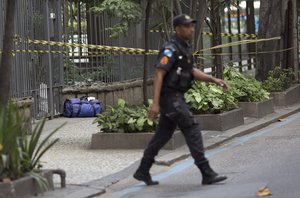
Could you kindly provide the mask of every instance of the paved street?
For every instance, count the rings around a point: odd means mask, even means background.
[[[151,187],[146,187],[143,183],[137,182],[130,177],[106,189],[106,193],[100,197],[192,197],[215,198],[245,198],[256,197],[256,193],[260,187],[267,185],[270,190],[273,194],[271,197],[276,198],[295,198],[299,197],[300,191],[300,135],[299,131],[300,127],[300,112],[283,120],[246,136],[235,139],[223,146],[207,152],[212,165],[217,172],[227,175],[230,178],[225,182],[217,185],[207,186],[201,186],[201,174],[194,165],[191,157],[170,167],[154,166],[152,170],[155,177],[153,178],[160,180],[160,185]]]

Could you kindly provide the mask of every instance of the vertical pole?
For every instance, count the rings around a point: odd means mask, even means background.
[[[59,79],[58,98],[59,96],[56,109],[59,111],[57,112],[63,112],[63,107],[62,94],[62,90],[64,83],[64,65],[63,54],[59,54]],[[56,23],[58,35],[57,34],[57,39],[60,43],[62,40],[62,14],[61,10],[62,6],[62,0],[57,0],[56,2],[57,18]],[[64,49],[61,47],[59,47],[59,50],[61,51]]]
[[[217,0],[212,0],[211,3],[211,14],[212,34],[213,32],[212,41],[212,46],[222,45],[221,31],[220,12],[219,1]],[[214,67],[212,68],[212,72],[216,71],[216,77],[219,78],[223,79],[223,71],[222,58],[219,54],[223,53],[222,52],[222,49],[218,48],[219,49],[213,49],[212,51],[214,55],[215,53],[213,61]]]
[[[48,108],[49,106],[48,112],[48,114],[50,109],[50,119],[53,119],[54,115],[53,107],[54,109],[53,102],[53,87],[52,76],[53,78],[52,71],[52,58],[50,53],[47,54],[48,68],[48,94],[49,92],[48,97]],[[46,14],[46,29],[47,29],[46,33],[46,37],[49,42],[50,40],[50,31],[49,14],[49,0],[46,0],[45,6]],[[49,44],[47,47],[49,51],[51,50],[51,46]]]
[[[231,17],[230,6],[229,4],[227,13],[228,25],[228,33],[231,34],[232,34],[231,21]],[[230,56],[229,54],[230,60],[231,62],[233,59],[233,57],[232,52],[233,54],[232,46],[229,46],[229,50]],[[232,39],[230,35],[228,38],[228,43],[231,43],[232,41]]]
[[[297,0],[295,0],[293,1],[294,5],[293,8],[294,24],[293,22],[294,30],[294,43],[295,49],[293,50],[294,52],[294,70],[296,74],[295,77],[295,79],[298,83],[299,81],[300,75],[299,68],[300,70],[299,59],[299,28],[297,24],[298,24],[298,12],[297,12],[299,4]]]
[[[250,1],[246,1],[246,13],[247,33],[250,34],[255,34],[255,20],[254,5],[254,1],[252,0]],[[248,52],[252,53],[255,52],[255,44],[248,44]],[[251,59],[253,58],[253,54],[250,54],[248,58],[248,70],[251,70],[252,68],[251,62],[252,63]]]
[[[238,8],[237,9],[237,22],[238,30],[238,34],[241,34],[241,30],[240,17],[240,1],[237,1]],[[242,72],[242,57],[241,52],[242,54],[242,49],[241,45],[238,46],[239,62],[239,71]],[[239,35],[238,40],[239,41],[241,41],[241,37]]]

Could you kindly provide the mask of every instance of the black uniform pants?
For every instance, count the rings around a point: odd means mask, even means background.
[[[154,161],[155,156],[157,155],[159,151],[168,141],[172,136],[177,126],[178,125],[184,136],[187,144],[189,148],[191,154],[195,161],[196,166],[208,161],[207,160],[204,154],[204,150],[202,136],[199,126],[192,113],[190,112],[182,94],[169,94],[165,95],[162,95],[160,99],[160,112],[161,112],[158,126],[157,126],[155,134],[149,143],[146,149],[145,149],[143,158],[147,161]]]

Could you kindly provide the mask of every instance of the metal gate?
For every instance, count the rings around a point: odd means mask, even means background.
[[[60,41],[61,39],[61,17],[60,0],[21,0],[16,2],[15,32],[16,36],[14,49],[18,51],[14,54],[11,83],[11,97],[14,98],[33,97],[34,101],[33,112],[33,117],[38,118],[45,116],[52,117],[61,113],[62,105],[61,96],[61,92],[63,85],[63,58],[61,54],[43,53],[37,53],[32,50],[43,50],[47,51],[52,50],[59,50],[58,47],[33,45],[28,43],[28,39],[34,39]],[[0,38],[3,38],[5,17],[6,0],[0,0],[0,8],[3,12],[0,12]],[[4,40],[0,39],[0,47],[2,50]]]

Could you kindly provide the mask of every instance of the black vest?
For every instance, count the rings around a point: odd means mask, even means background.
[[[166,93],[179,92],[183,93],[187,91],[192,86],[194,79],[192,74],[193,66],[193,57],[192,53],[187,50],[189,49],[187,49],[178,43],[178,41],[171,39],[165,46],[165,48],[168,48],[168,44],[171,49],[175,49],[175,53],[174,54],[175,58],[175,62],[171,69],[170,70],[166,75],[163,82],[162,89],[162,93]]]

